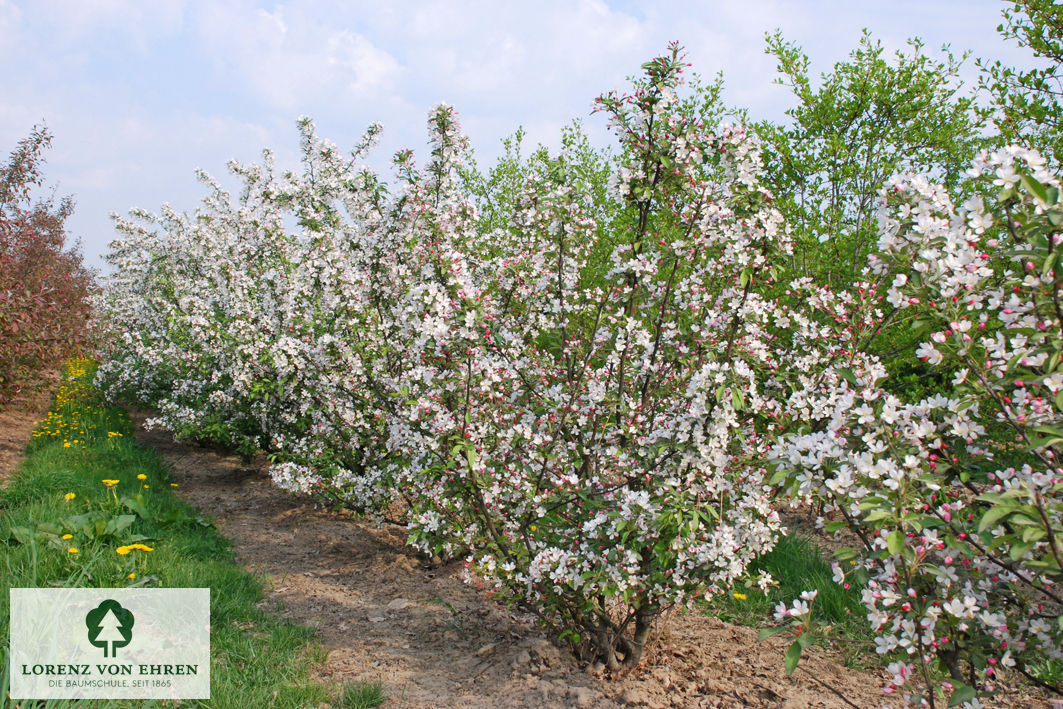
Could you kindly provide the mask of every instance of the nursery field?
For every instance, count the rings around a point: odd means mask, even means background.
[[[205,516],[227,540],[203,541],[224,550],[230,544],[235,561],[262,580],[265,594],[254,606],[266,613],[257,620],[232,621],[243,630],[274,616],[313,630],[313,639],[299,632],[295,646],[306,643],[311,662],[303,671],[326,686],[379,686],[387,707],[441,707],[614,706],[692,707],[769,706],[805,707],[873,706],[882,677],[844,668],[837,653],[815,652],[797,674],[788,678],[779,662],[785,646],[777,641],[758,642],[756,631],[693,611],[664,618],[654,632],[667,638],[667,649],[652,654],[639,671],[619,681],[604,681],[601,671],[583,667],[538,632],[533,615],[505,610],[460,578],[459,564],[446,564],[409,549],[401,531],[370,524],[346,513],[324,509],[308,498],[288,495],[271,484],[263,457],[252,460],[201,445],[175,443],[167,433],[144,431],[144,415],[134,415],[132,432],[140,446],[114,448],[115,436],[95,434],[81,424],[62,432],[70,437],[33,435],[50,416],[46,393],[16,402],[4,412],[0,487],[8,486],[0,504],[6,512],[0,532],[5,538],[21,517],[42,520],[58,516],[9,501],[22,499],[27,488],[36,492],[76,490],[74,501],[94,487],[95,476],[141,475],[138,470],[152,470],[150,477],[172,486],[171,493]],[[241,706],[244,698],[282,689],[293,697],[268,700],[270,706],[311,706],[307,693],[291,687],[299,675],[282,677],[283,685],[272,691],[266,682],[253,693],[226,678],[225,659],[234,650],[224,632],[219,634],[217,653],[221,693],[208,706]],[[232,596],[233,587],[194,565],[186,582]],[[176,583],[178,571],[156,572],[153,564],[138,569],[155,583]],[[19,554],[9,541],[4,551],[7,570],[19,569]],[[114,411],[108,428],[124,430],[124,414]],[[69,539],[62,546],[81,544],[78,556],[92,553],[84,541]],[[76,472],[92,458],[92,471],[80,480]],[[65,473],[42,475],[38,466],[44,463]],[[150,464],[150,450],[156,451],[164,468]],[[60,558],[71,553],[52,544],[52,555]],[[31,443],[28,462],[22,454],[33,437],[48,441]],[[167,541],[187,549],[187,542],[175,537]],[[352,699],[336,707],[363,706]],[[76,435],[92,439],[84,449]],[[14,586],[19,577],[16,573],[3,586]],[[78,440],[75,452],[62,443]]]
[[[872,707],[880,698],[881,671],[861,672],[844,667],[840,653],[814,652],[793,676],[787,676],[781,662],[786,644],[777,639],[758,642],[756,629],[723,622],[696,609],[663,617],[653,632],[664,640],[663,647],[649,655],[639,669],[617,679],[604,679],[602,671],[584,665],[539,632],[533,615],[498,606],[481,589],[462,580],[460,563],[443,564],[407,547],[404,530],[371,524],[344,513],[323,509],[305,497],[293,498],[271,484],[262,457],[250,463],[238,456],[172,441],[166,433],[137,431],[137,440],[157,450],[179,484],[178,495],[212,516],[222,533],[232,540],[235,557],[251,571],[267,578],[267,598],[286,617],[314,628],[329,656],[314,674],[333,681],[366,680],[383,685],[388,707],[523,707],[546,706],[601,707]]]
[[[479,168],[456,108],[439,103],[427,113],[428,155],[397,150],[387,176],[369,166],[382,127],[373,123],[348,153],[320,135],[310,117],[298,119],[300,166],[285,170],[267,148],[259,162],[229,162],[231,189],[199,170],[207,194],[194,212],[134,210],[117,217],[101,285],[62,244],[71,201],[30,201],[48,131],[35,129],[0,174],[0,407],[61,352],[72,353],[48,412],[34,425],[34,401],[0,410],[0,540],[7,587],[211,586],[215,683],[209,706],[584,707],[1063,707],[1063,72],[1063,7],[1046,0],[1017,0],[997,30],[1048,63],[1027,72],[980,60],[978,86],[963,83],[965,55],[926,52],[918,39],[890,55],[867,31],[848,58],[814,80],[808,57],[776,32],[765,43],[794,102],[781,124],[723,104],[723,82],[694,75],[678,42],[592,104],[616,141],[600,148],[580,120],[562,129],[559,149],[526,149],[519,129],[491,168]],[[93,645],[104,630],[103,602],[85,618]],[[124,625],[112,617],[102,647],[115,652]]]
[[[96,477],[130,476],[160,485],[164,498],[153,516],[200,520],[194,534],[153,532],[151,520],[143,517],[132,530],[146,532],[154,551],[135,565],[127,584],[185,584],[209,587],[222,596],[224,607],[213,610],[213,623],[234,626],[215,633],[215,698],[205,706],[244,706],[248,697],[263,697],[264,706],[407,707],[523,707],[538,706],[609,707],[872,707],[880,705],[883,668],[854,669],[841,649],[815,648],[791,676],[780,662],[787,644],[774,637],[760,642],[757,631],[769,618],[746,596],[722,608],[699,607],[663,616],[652,631],[658,644],[636,671],[608,679],[601,667],[587,666],[543,636],[532,614],[498,605],[479,583],[465,583],[459,562],[446,563],[411,549],[399,527],[373,524],[341,510],[324,508],[310,497],[289,495],[271,483],[265,456],[243,457],[211,445],[176,443],[168,433],[144,430],[144,412],[129,419],[119,410],[89,409],[84,391],[72,402],[66,383],[59,396],[68,403],[48,410],[45,394],[17,402],[5,412],[0,467],[0,537],[6,538],[4,588],[25,583],[112,583],[100,571],[108,565],[93,561],[90,572],[71,575],[68,545],[80,544],[76,556],[98,554],[97,541],[76,534],[39,552],[54,557],[31,569],[9,533],[24,521],[62,520],[73,502],[98,494]],[[1052,707],[1028,688],[1009,687],[997,696],[1002,706]],[[152,563],[165,546],[214,562]],[[293,672],[272,678],[268,668],[287,653],[305,657]],[[803,545],[784,563],[794,570],[821,555],[815,548]],[[260,580],[262,588],[228,564],[229,548],[234,561]],[[716,615],[742,616],[745,626],[722,621]],[[45,544],[61,529],[37,534]],[[29,503],[39,497],[56,499],[51,504]],[[251,661],[260,652],[268,661]],[[68,706],[55,700],[48,707]]]

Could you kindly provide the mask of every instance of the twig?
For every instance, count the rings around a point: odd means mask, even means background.
[[[1015,669],[1026,678],[1038,686],[1054,693],[1063,697],[1063,690],[1030,674],[1021,665],[1016,665]]]
[[[823,681],[804,667],[800,666],[798,667],[817,683],[831,692],[841,699],[844,702],[855,709],[860,709],[860,707],[852,702],[841,692]]]

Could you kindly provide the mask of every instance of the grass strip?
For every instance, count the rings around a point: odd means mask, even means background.
[[[229,543],[209,520],[174,495],[174,485],[155,451],[141,446],[133,439],[131,422],[124,410],[104,404],[91,384],[96,365],[90,360],[70,360],[52,409],[34,431],[24,462],[0,495],[0,638],[9,636],[9,589],[13,587],[209,587],[211,591],[211,698],[207,700],[93,700],[95,707],[210,707],[242,709],[249,707],[375,707],[384,701],[380,685],[360,682],[331,687],[311,679],[311,667],[324,661],[327,653],[313,638],[313,630],[281,620],[260,608],[263,597],[262,582],[236,564]],[[0,647],[0,708],[85,706],[85,700],[13,701],[9,696],[9,647]]]
[[[756,577],[763,572],[769,573],[776,583],[764,591],[752,584],[737,586],[730,594],[719,594],[705,605],[706,612],[723,620],[751,627],[762,628],[775,625],[774,610],[779,603],[788,604],[805,591],[819,591],[811,608],[817,620],[830,624],[832,637],[840,642],[847,666],[868,667],[865,647],[869,642],[865,608],[856,587],[844,588],[833,580],[833,572],[825,552],[806,536],[791,532],[780,537],[774,548],[754,561],[748,569],[750,577]]]

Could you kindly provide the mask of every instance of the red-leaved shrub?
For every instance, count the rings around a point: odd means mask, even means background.
[[[34,127],[29,137],[19,142],[5,165],[0,165],[0,405],[7,401],[39,369],[83,347],[87,336],[90,311],[89,297],[95,287],[93,272],[86,267],[76,245],[66,249],[65,221],[74,207],[71,198],[37,197],[32,193],[42,186],[43,150],[51,144],[51,136],[45,127]]]

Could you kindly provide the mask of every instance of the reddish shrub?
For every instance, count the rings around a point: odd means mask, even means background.
[[[56,200],[53,195],[38,199],[33,192],[42,186],[43,150],[51,144],[51,136],[45,127],[35,127],[29,137],[19,142],[5,165],[0,165],[0,404],[4,403],[38,370],[82,349],[86,341],[90,311],[89,297],[95,288],[94,273],[85,266],[76,244],[68,249],[66,245],[65,221],[74,207],[70,196]]]

